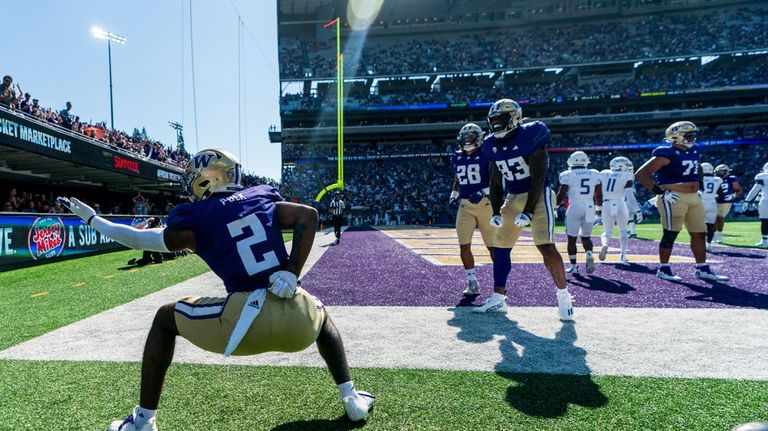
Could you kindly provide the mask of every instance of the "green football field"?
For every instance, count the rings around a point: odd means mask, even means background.
[[[711,379],[495,373],[491,371],[446,371],[409,369],[353,368],[357,386],[377,395],[376,410],[366,425],[346,421],[337,392],[326,369],[307,367],[173,364],[169,371],[158,417],[160,430],[339,430],[359,428],[374,430],[726,430],[765,414],[768,403],[768,381]],[[0,351],[69,324],[165,288],[207,271],[206,265],[195,255],[138,268],[125,266],[126,261],[140,252],[124,251],[0,273],[0,285],[5,293],[0,298]],[[116,362],[0,360],[0,430],[103,430],[111,420],[124,416],[138,401],[140,364],[120,362],[120,346],[115,346]],[[726,243],[743,246],[755,242],[760,229],[757,222],[733,222],[726,224]],[[660,231],[658,222],[638,225],[640,238],[657,239]]]

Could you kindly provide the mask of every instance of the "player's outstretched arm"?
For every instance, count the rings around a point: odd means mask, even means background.
[[[91,207],[75,198],[64,198],[60,197],[56,199],[88,224],[104,235],[130,248],[149,251],[166,252],[188,249],[194,250],[195,246],[194,233],[190,231],[180,231],[172,229],[167,233],[168,228],[148,229],[137,229],[130,226],[111,222],[97,215]]]
[[[314,208],[304,205],[287,202],[276,202],[278,222],[281,228],[293,228],[293,236],[291,252],[285,270],[291,272],[299,277],[313,245],[318,223],[318,213]]]
[[[531,180],[531,184],[523,212],[533,214],[537,203],[546,182],[546,173],[548,162],[547,146],[542,146],[529,155],[528,163],[530,171]]]

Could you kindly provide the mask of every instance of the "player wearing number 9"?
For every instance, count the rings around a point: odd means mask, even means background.
[[[274,187],[262,185],[244,189],[240,184],[240,165],[234,156],[226,151],[209,149],[199,152],[187,164],[182,181],[182,189],[192,203],[179,205],[172,210],[163,229],[138,230],[113,223],[95,215],[91,209],[76,199],[64,200],[72,211],[102,233],[123,244],[153,251],[191,250],[198,254],[223,281],[227,292],[225,297],[208,297],[190,296],[162,306],[157,312],[145,346],[139,407],[134,411],[134,419],[140,422],[121,429],[154,430],[154,417],[166,372],[172,360],[176,336],[180,335],[202,349],[223,354],[237,321],[249,313],[255,316],[234,351],[234,355],[251,355],[269,351],[295,352],[303,350],[315,342],[340,390],[343,404],[351,420],[367,419],[374,397],[354,389],[340,335],[320,301],[296,284],[314,241],[318,218],[316,210],[307,206],[285,202]],[[286,251],[280,230],[285,228],[293,228],[293,244],[290,254]],[[254,294],[261,294],[262,303],[254,302]],[[120,427],[121,421],[116,421],[111,429]]]
[[[673,273],[669,265],[669,261],[675,240],[684,223],[691,237],[691,247],[696,263],[693,274],[697,278],[716,281],[728,280],[727,277],[716,275],[706,263],[706,240],[705,209],[699,194],[701,169],[699,165],[701,154],[696,144],[696,137],[699,130],[695,124],[689,121],[679,121],[669,126],[665,132],[666,145],[660,146],[653,150],[652,157],[636,172],[636,178],[639,182],[657,195],[656,204],[660,214],[663,232],[659,247],[660,265],[656,273],[659,278],[679,282],[681,278]]]
[[[560,320],[573,320],[571,297],[566,287],[566,281],[562,258],[554,244],[554,210],[555,196],[548,186],[546,173],[548,162],[547,148],[551,139],[549,130],[545,124],[539,121],[522,122],[522,108],[512,99],[500,99],[492,105],[487,118],[491,134],[484,140],[482,150],[491,163],[490,200],[493,212],[494,225],[498,226],[494,243],[494,293],[476,312],[506,311],[507,307],[505,294],[507,278],[511,270],[511,251],[518,239],[524,226],[531,224],[534,243],[540,252],[557,288],[558,312]]]

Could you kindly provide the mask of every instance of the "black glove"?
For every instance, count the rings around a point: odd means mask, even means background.
[[[480,190],[471,195],[468,199],[470,203],[475,204],[479,203],[483,198],[486,194],[481,190]]]
[[[459,204],[459,198],[450,198],[449,203],[449,207],[454,208],[458,208]]]

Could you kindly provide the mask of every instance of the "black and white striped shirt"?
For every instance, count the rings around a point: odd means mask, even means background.
[[[335,199],[331,201],[330,206],[330,210],[332,214],[332,215],[337,216],[342,215],[345,208],[345,204],[343,200],[335,200]]]

